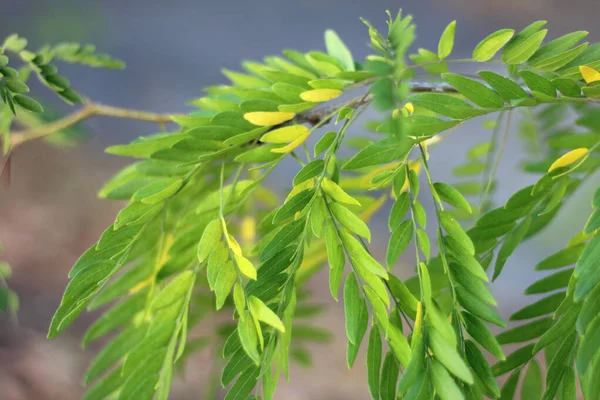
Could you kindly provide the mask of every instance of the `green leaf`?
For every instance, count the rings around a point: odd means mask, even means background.
[[[489,365],[485,357],[476,345],[472,341],[468,340],[465,343],[465,349],[466,357],[470,366],[475,373],[482,385],[484,390],[484,393],[491,398],[498,398],[500,395],[500,389],[497,382],[492,373]]]
[[[346,46],[339,37],[335,31],[328,29],[325,33],[325,42],[328,54],[338,60],[344,67],[345,71],[354,71],[355,69],[353,58],[350,52]]]
[[[458,190],[451,186],[447,184],[440,182],[434,183],[434,188],[441,200],[457,208],[462,209],[470,213],[472,212],[471,206],[467,200],[462,196]]]
[[[263,302],[258,298],[254,296],[250,296],[249,300],[249,304],[251,311],[252,316],[283,333],[285,330],[283,323],[277,315]]]
[[[542,385],[542,373],[538,363],[535,359],[530,362],[525,375],[521,389],[521,398],[524,399],[538,400],[541,398],[543,386]]]
[[[293,215],[297,212],[304,210],[314,196],[314,189],[306,189],[297,194],[290,198],[280,207],[276,213],[273,218],[273,223],[277,223]]]
[[[397,260],[406,248],[411,240],[413,233],[413,226],[412,221],[408,220],[404,220],[393,232],[390,238],[387,251],[386,260],[388,268],[395,264]]]
[[[31,112],[40,113],[44,111],[42,106],[38,102],[32,98],[19,94],[12,96],[15,103],[21,107]]]
[[[381,400],[396,400],[397,394],[397,384],[400,371],[400,366],[392,352],[387,352],[384,360],[383,365],[381,372],[381,379],[380,392]]]
[[[237,329],[240,341],[246,353],[254,362],[258,366],[260,363],[260,355],[257,348],[258,344],[258,338],[256,328],[251,314],[249,310],[245,310],[243,318],[239,319],[238,328]]]
[[[510,40],[506,45],[501,55],[503,61],[508,64],[521,64],[527,61],[537,50],[543,41],[547,33],[547,29],[540,30],[546,25],[546,21],[536,21],[524,29]]]
[[[499,344],[494,336],[481,320],[473,315],[465,312],[462,312],[461,314],[465,323],[465,327],[470,336],[484,348],[500,360],[504,360],[505,357]]]
[[[521,222],[519,224],[515,230],[506,235],[498,254],[494,268],[493,280],[495,280],[500,274],[506,262],[524,238],[530,227],[532,219],[531,216],[526,218]]]
[[[246,400],[257,382],[260,374],[260,368],[249,368],[237,379],[230,389],[225,397],[225,400]]]
[[[424,208],[421,203],[417,200],[415,198],[413,206],[413,211],[414,217],[418,225],[419,225],[423,228],[426,228],[427,216]]]
[[[482,302],[472,294],[468,292],[462,287],[457,287],[456,290],[458,301],[467,311],[480,318],[501,327],[506,327],[506,325],[502,319],[497,313],[496,311],[486,304]]]
[[[552,98],[556,98],[556,90],[554,86],[550,80],[530,71],[520,71],[519,74],[529,88],[534,92],[541,93],[548,96]]]
[[[495,92],[479,82],[463,76],[451,73],[442,73],[442,78],[468,99],[480,107],[496,109],[504,107],[504,102],[500,96]]]
[[[235,308],[238,314],[241,315],[244,311],[246,308],[246,299],[243,286],[238,282],[237,282],[234,287],[233,295]]]
[[[264,261],[274,256],[290,244],[298,239],[304,230],[305,223],[305,219],[299,219],[289,223],[281,228],[277,232],[263,249],[260,255],[260,260]]]
[[[198,245],[197,256],[200,263],[204,262],[209,256],[217,244],[221,240],[222,236],[222,230],[221,221],[218,219],[214,219],[205,228],[201,238]]]
[[[598,352],[600,345],[600,319],[598,316],[591,321],[578,345],[576,363],[579,374],[584,375]]]
[[[404,118],[404,122],[407,132],[415,136],[430,136],[456,126],[461,121],[447,120],[442,120],[434,117],[421,115],[412,115]]]
[[[415,319],[417,309],[418,301],[415,296],[411,293],[406,284],[396,277],[390,274],[389,279],[389,289],[391,293],[401,306],[402,310],[408,313],[411,318]]]
[[[484,80],[487,83],[505,100],[509,102],[512,100],[526,99],[530,97],[528,93],[519,85],[510,79],[490,71],[479,71],[478,73]]]
[[[589,34],[585,31],[576,31],[557,38],[547,43],[538,49],[534,55],[529,59],[528,63],[534,66],[560,53],[568,50]]]
[[[429,344],[433,354],[436,358],[448,371],[461,380],[469,384],[473,384],[473,377],[468,367],[465,362],[459,354],[456,349],[448,345],[441,335],[435,329],[431,329],[428,331],[429,335]]]
[[[517,368],[528,362],[533,356],[533,352],[534,344],[530,344],[520,348],[512,353],[504,360],[499,362],[492,366],[492,371],[495,376],[500,376]]]
[[[323,178],[321,185],[324,192],[332,199],[336,202],[351,205],[361,206],[360,202],[359,202],[354,198],[346,193],[338,184],[331,180],[327,178]]]
[[[577,262],[574,276],[579,279],[576,284],[574,296],[575,301],[579,301],[581,299],[591,291],[600,279],[600,269],[597,268],[597,261],[600,256],[600,235],[596,235],[586,246]]]
[[[443,365],[434,360],[431,363],[431,379],[438,395],[443,400],[464,400],[465,398],[457,384],[444,367]],[[425,397],[415,397],[418,398],[427,398]]]
[[[399,225],[402,220],[405,216],[408,211],[410,202],[408,192],[402,192],[397,198],[392,207],[389,215],[388,224],[390,231],[394,231]]]
[[[329,275],[329,285],[332,296],[337,302],[338,296],[337,294],[342,280],[345,262],[345,257],[341,242],[337,234],[336,229],[330,222],[327,226],[325,233],[325,239],[330,270]]]
[[[447,57],[451,54],[454,45],[455,33],[456,21],[451,21],[448,25],[443,32],[440,38],[438,45],[438,55],[439,59],[443,59]]]
[[[413,145],[412,141],[407,138],[400,140],[393,138],[389,138],[380,140],[369,145],[361,150],[341,167],[342,169],[349,170],[354,170],[374,165],[377,165],[398,160],[405,156]]]
[[[6,79],[5,78],[4,83],[10,92],[20,94],[29,92],[29,87],[24,83],[18,79],[11,78],[13,79]]]
[[[359,315],[357,317],[357,330],[355,339],[355,343],[348,341],[347,354],[347,360],[348,368],[352,368],[360,347],[360,345],[365,334],[368,326],[369,318],[368,311],[366,305],[363,300],[364,307],[361,306]]]
[[[519,380],[521,369],[518,369],[513,372],[505,382],[502,388],[501,393],[500,400],[514,400],[514,395],[516,391]]]
[[[371,238],[371,234],[369,229],[365,222],[363,222],[360,218],[347,208],[337,203],[330,203],[329,206],[336,220],[342,224],[345,228],[354,233],[365,238],[370,242]]]
[[[157,179],[135,192],[131,200],[134,201],[140,201],[145,204],[157,204],[162,202],[176,193],[183,185],[183,179],[171,179],[167,178],[165,179]]]
[[[542,336],[553,324],[553,317],[547,317],[545,318],[541,318],[505,331],[501,333],[497,336],[498,343],[503,344],[519,343],[531,340]]]
[[[521,320],[533,318],[549,314],[556,311],[565,298],[565,292],[559,292],[543,298],[523,308],[512,315],[511,314],[510,320]]]
[[[472,56],[474,60],[480,62],[484,62],[489,60],[512,38],[514,34],[514,30],[510,29],[503,29],[495,32],[491,34],[480,42],[476,47],[474,51]]]
[[[580,334],[584,334],[587,328],[587,327],[596,316],[598,308],[600,310],[600,285],[596,285],[592,292],[586,297],[578,317],[576,325],[577,329]]]
[[[541,261],[535,266],[535,270],[550,270],[559,268],[571,265],[577,262],[585,246],[586,245],[583,243],[577,245],[563,249],[547,257]]]
[[[556,70],[562,67],[567,64],[574,59],[586,49],[589,44],[586,42],[572,49],[561,52],[557,54],[549,55],[538,60],[531,59],[529,62],[532,66],[538,70],[546,72],[551,72]]]
[[[314,150],[314,157],[316,157],[322,153],[330,148],[334,142],[337,136],[337,133],[333,131],[329,131],[323,135],[315,145]]]
[[[374,325],[371,330],[369,337],[366,359],[367,357],[367,373],[369,390],[373,399],[375,400],[379,400],[380,396],[380,373],[382,354],[382,343],[380,333],[376,325]]]
[[[234,284],[237,277],[235,267],[231,261],[227,261],[228,254],[225,245],[223,245],[220,251],[215,250],[208,259],[207,273],[210,284],[215,293],[217,310],[222,308]]]
[[[358,284],[353,273],[352,273],[347,276],[344,288],[344,306],[346,321],[346,332],[349,340],[352,344],[359,345],[363,337],[359,334],[362,330],[362,314],[367,312],[365,300],[361,297]]]
[[[338,231],[341,235],[342,242],[352,262],[360,276],[364,280],[380,294],[383,300],[389,305],[389,300],[387,296],[387,292],[383,284],[379,278],[388,279],[388,271],[380,265],[357,239],[345,230]]]
[[[454,239],[471,255],[475,254],[475,249],[473,243],[467,234],[456,220],[452,214],[442,209],[439,213],[439,221],[441,225],[448,234]]]
[[[570,280],[574,270],[573,267],[569,269],[563,270],[553,274],[545,277],[537,281],[525,289],[525,294],[537,294],[546,293],[558,289],[564,288],[568,286]]]
[[[465,119],[484,114],[488,111],[475,108],[470,104],[463,100],[453,95],[441,93],[418,93],[410,96],[408,100],[415,105],[429,110],[441,115],[456,119]],[[430,126],[434,126],[431,122]]]
[[[299,184],[317,176],[321,174],[325,167],[325,163],[322,159],[318,159],[312,161],[304,166],[298,173],[294,178],[293,183],[295,185],[299,185]]]

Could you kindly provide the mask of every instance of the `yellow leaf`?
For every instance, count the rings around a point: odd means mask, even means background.
[[[254,218],[249,216],[247,216],[242,219],[240,226],[241,235],[242,239],[245,243],[249,243],[253,242],[256,237],[256,222]]]
[[[226,237],[228,245],[232,252],[237,256],[241,256],[242,255],[242,251],[240,246],[236,240],[232,235],[227,235]]]
[[[252,280],[256,280],[257,276],[257,272],[254,266],[251,261],[241,255],[235,254],[235,260],[239,270],[242,274]]]
[[[584,80],[588,83],[588,84],[593,82],[600,81],[600,72],[599,72],[592,68],[587,66],[580,66],[579,68]]]
[[[406,103],[404,107],[407,111],[409,115],[413,115],[414,111],[414,107],[412,103],[408,102],[409,103]]]
[[[276,153],[287,153],[292,151],[299,146],[304,143],[304,142],[310,135],[310,131],[307,131],[305,134],[299,137],[291,143],[286,146],[280,148],[272,149],[271,152]]]
[[[548,170],[549,173],[559,168],[566,167],[576,162],[588,154],[588,148],[579,148],[571,151],[565,154],[560,157],[553,163]]]
[[[421,302],[419,301],[417,304],[417,308],[415,322],[413,330],[413,333],[417,335],[418,336],[422,335],[423,312],[423,307]]]
[[[337,202],[346,204],[351,205],[356,205],[361,206],[360,202],[355,199],[349,195],[339,186],[334,182],[328,179],[329,178],[324,178],[321,185],[324,192],[330,197]]]
[[[420,173],[421,165],[419,161],[409,161],[409,169],[414,170],[417,174],[418,175]],[[402,187],[400,192],[403,192],[407,190],[409,184],[409,180],[407,179],[406,179]]]
[[[334,99],[338,97],[342,94],[342,91],[335,89],[316,89],[314,90],[309,90],[301,93],[300,96],[303,100],[310,102],[323,102],[328,101]]]
[[[310,131],[306,126],[300,125],[294,125],[290,126],[281,128],[268,132],[261,137],[261,142],[270,143],[280,144],[289,143],[306,134]]]
[[[295,117],[295,113],[289,112],[249,112],[244,114],[244,119],[255,125],[260,126],[270,126],[277,125],[290,120]]]

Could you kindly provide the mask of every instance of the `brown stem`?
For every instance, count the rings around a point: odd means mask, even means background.
[[[105,116],[153,122],[162,125],[171,121],[173,115],[148,112],[124,108],[103,105],[96,103],[89,103],[79,110],[56,121],[18,132],[15,132],[10,135],[11,139],[11,147],[12,149],[30,140],[41,138],[71,126],[84,120],[94,116]]]

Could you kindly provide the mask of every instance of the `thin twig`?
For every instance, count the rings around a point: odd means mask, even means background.
[[[172,121],[173,114],[155,113],[137,110],[104,105],[96,103],[89,103],[77,111],[58,120],[26,130],[15,132],[10,135],[11,139],[11,146],[13,149],[19,145],[30,140],[44,137],[73,125],[94,116],[106,116],[152,122],[162,125]]]

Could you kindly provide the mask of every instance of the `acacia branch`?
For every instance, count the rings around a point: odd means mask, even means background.
[[[19,145],[28,141],[44,137],[56,132],[74,125],[93,116],[105,116],[153,122],[161,125],[172,121],[173,114],[155,113],[137,110],[104,105],[96,103],[89,103],[77,111],[53,122],[22,131],[15,132],[10,135],[11,139],[11,148],[13,149]]]

